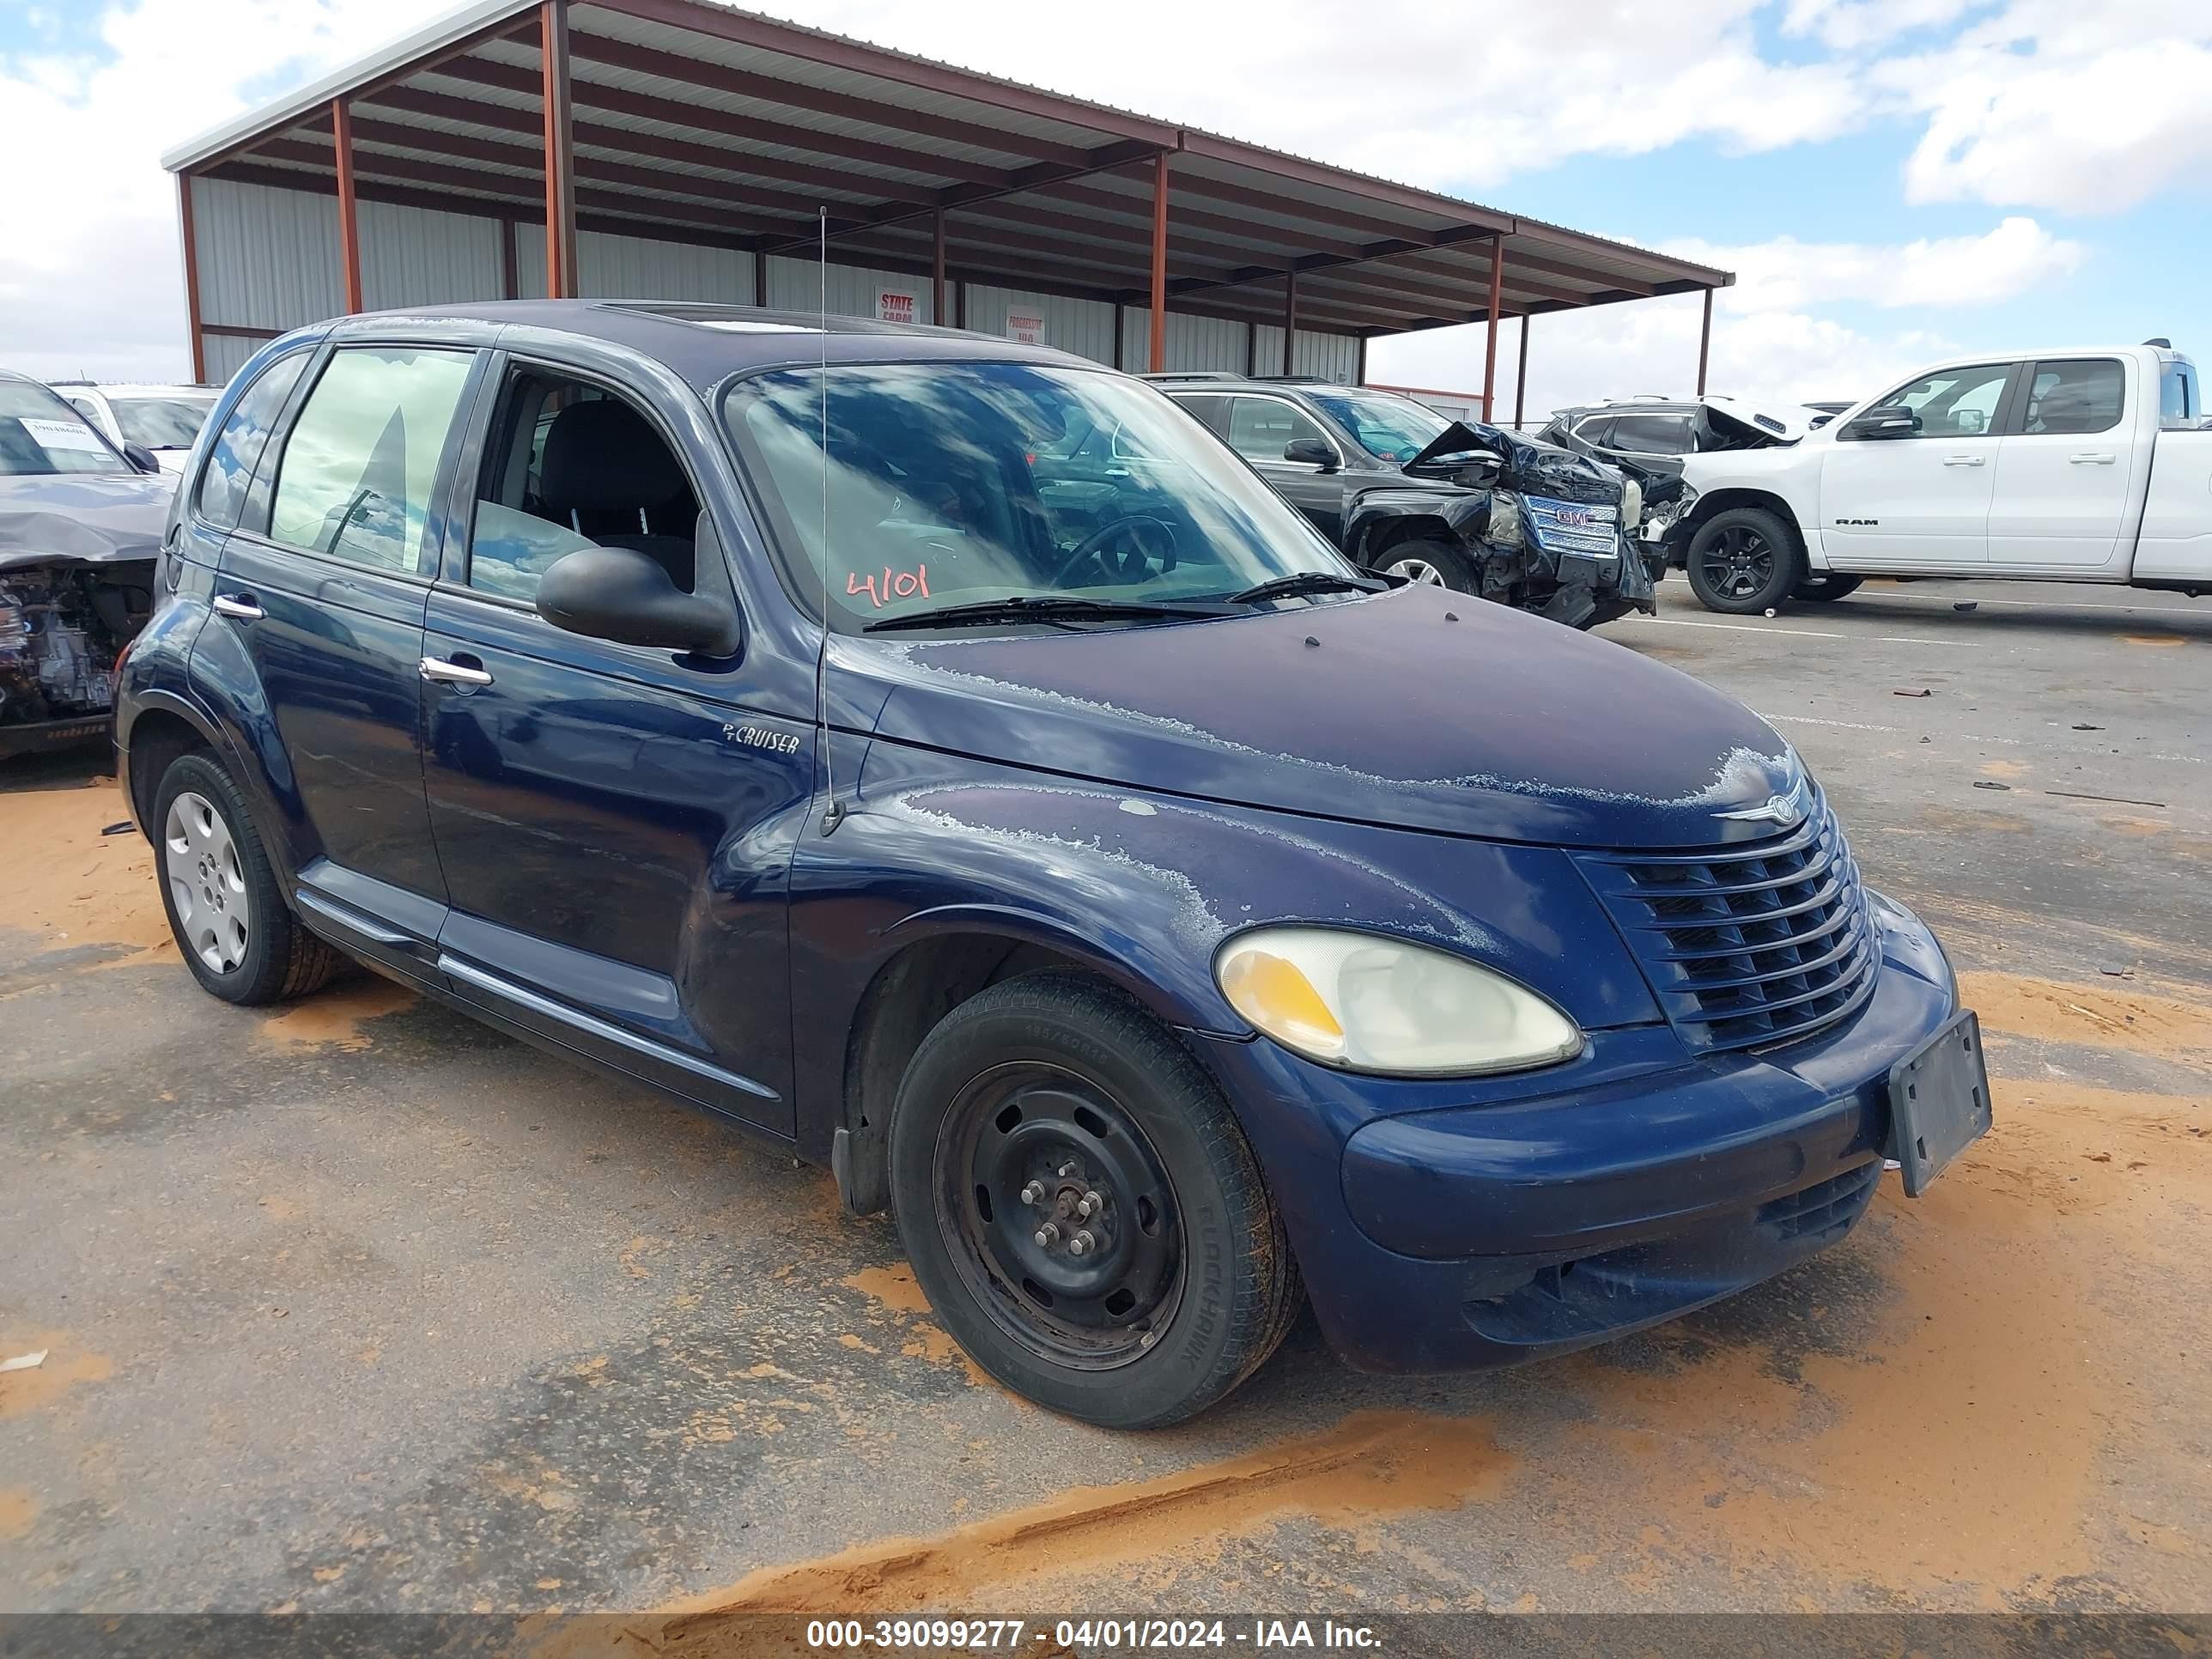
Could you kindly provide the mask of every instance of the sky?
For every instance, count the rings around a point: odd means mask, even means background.
[[[2154,335],[2212,351],[2212,3],[2197,0],[1559,0],[1437,4],[1435,0],[1117,1],[1109,15],[1024,0],[765,0],[759,10],[1693,258],[1738,273],[1716,304],[1711,388],[1770,402],[1870,395],[1918,364],[1954,351],[2138,341]],[[447,0],[3,0],[0,7],[0,365],[52,377],[180,378],[187,370],[175,192],[160,152],[449,10]],[[1693,382],[1700,302],[1693,295],[1540,317],[1531,331],[1528,411],[1633,393],[1686,394]],[[1470,326],[1375,342],[1370,379],[1454,390],[1480,387],[1484,331]],[[1501,412],[1516,343],[1511,322],[1500,337]]]

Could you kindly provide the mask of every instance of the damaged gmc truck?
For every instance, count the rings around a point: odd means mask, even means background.
[[[1361,568],[1456,589],[1578,628],[1589,628],[1636,611],[1653,612],[1663,561],[1633,538],[1643,503],[1638,483],[1597,460],[1490,425],[1455,422],[1411,398],[1371,389],[1306,381],[1168,375],[1162,388],[1215,432]]]
[[[158,553],[174,484],[155,464],[119,452],[49,389],[23,377],[0,370],[0,757],[104,738],[109,727],[113,671],[125,648],[150,617]]]

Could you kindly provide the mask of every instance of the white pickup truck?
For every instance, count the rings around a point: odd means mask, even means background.
[[[2212,594],[2212,436],[2194,363],[2160,341],[2137,346],[1964,356],[1927,368],[1794,440],[1686,456],[1681,495],[1646,521],[1645,536],[1660,536],[1705,607],[1729,614],[1756,614],[1796,599],[1833,600],[1871,574],[1898,574],[2102,582]]]

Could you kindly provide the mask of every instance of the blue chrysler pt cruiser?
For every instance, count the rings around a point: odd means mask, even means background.
[[[231,382],[189,461],[163,550],[160,609],[122,666],[116,724],[124,781],[186,965],[211,994],[248,1005],[310,993],[350,957],[523,1039],[709,1111],[831,1170],[852,1212],[890,1209],[928,1300],[978,1364],[1049,1407],[1109,1426],[1160,1425],[1205,1408],[1263,1364],[1306,1298],[1343,1358],[1376,1371],[1486,1367],[1557,1353],[1648,1325],[1753,1285],[1844,1237],[1893,1158],[1913,1194],[1990,1121],[1978,1031],[1930,932],[1861,880],[1838,822],[1789,744],[1732,699],[1615,645],[1435,586],[1392,586],[1350,567],[1232,453],[1152,387],[1083,361],[993,338],[714,307],[567,301],[353,317],[272,341]]]

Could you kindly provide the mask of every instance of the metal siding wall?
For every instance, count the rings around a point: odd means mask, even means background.
[[[1291,373],[1346,384],[1353,383],[1358,373],[1358,343],[1357,337],[1299,329],[1294,340]],[[1255,372],[1264,376],[1281,373],[1282,329],[1279,325],[1261,324],[1256,332]]]
[[[203,323],[285,330],[331,317],[343,309],[335,198],[217,179],[197,179],[192,188]],[[210,351],[222,337],[210,336]]]
[[[753,305],[753,258],[749,251],[592,232],[578,233],[579,278],[581,293],[589,297],[707,301]],[[532,226],[536,234],[538,292],[543,291],[544,240],[542,226]],[[519,286],[526,282],[518,260]]]
[[[1052,295],[982,284],[971,284],[968,291],[967,319],[970,331],[992,335],[1006,335],[1007,312],[1011,309],[1037,315],[1044,320],[1042,343],[1103,363],[1110,363],[1113,346],[1113,307],[1107,302]]]
[[[266,342],[261,339],[210,334],[204,337],[206,369],[210,383],[223,386]]]
[[[498,222],[487,218],[364,200],[359,204],[364,304],[369,310],[501,298]]]
[[[1170,309],[1165,324],[1165,372],[1243,371],[1245,358],[1245,325],[1242,321],[1180,313]],[[1123,331],[1123,368],[1134,374],[1149,371],[1150,307],[1125,307]]]
[[[833,264],[829,266],[827,306],[832,315],[872,319],[877,314],[876,295],[879,287],[913,295],[916,322],[932,323],[932,286],[929,278],[866,267]],[[776,256],[769,259],[769,304],[775,308],[805,313],[817,311],[823,303],[821,266],[816,259]]]

